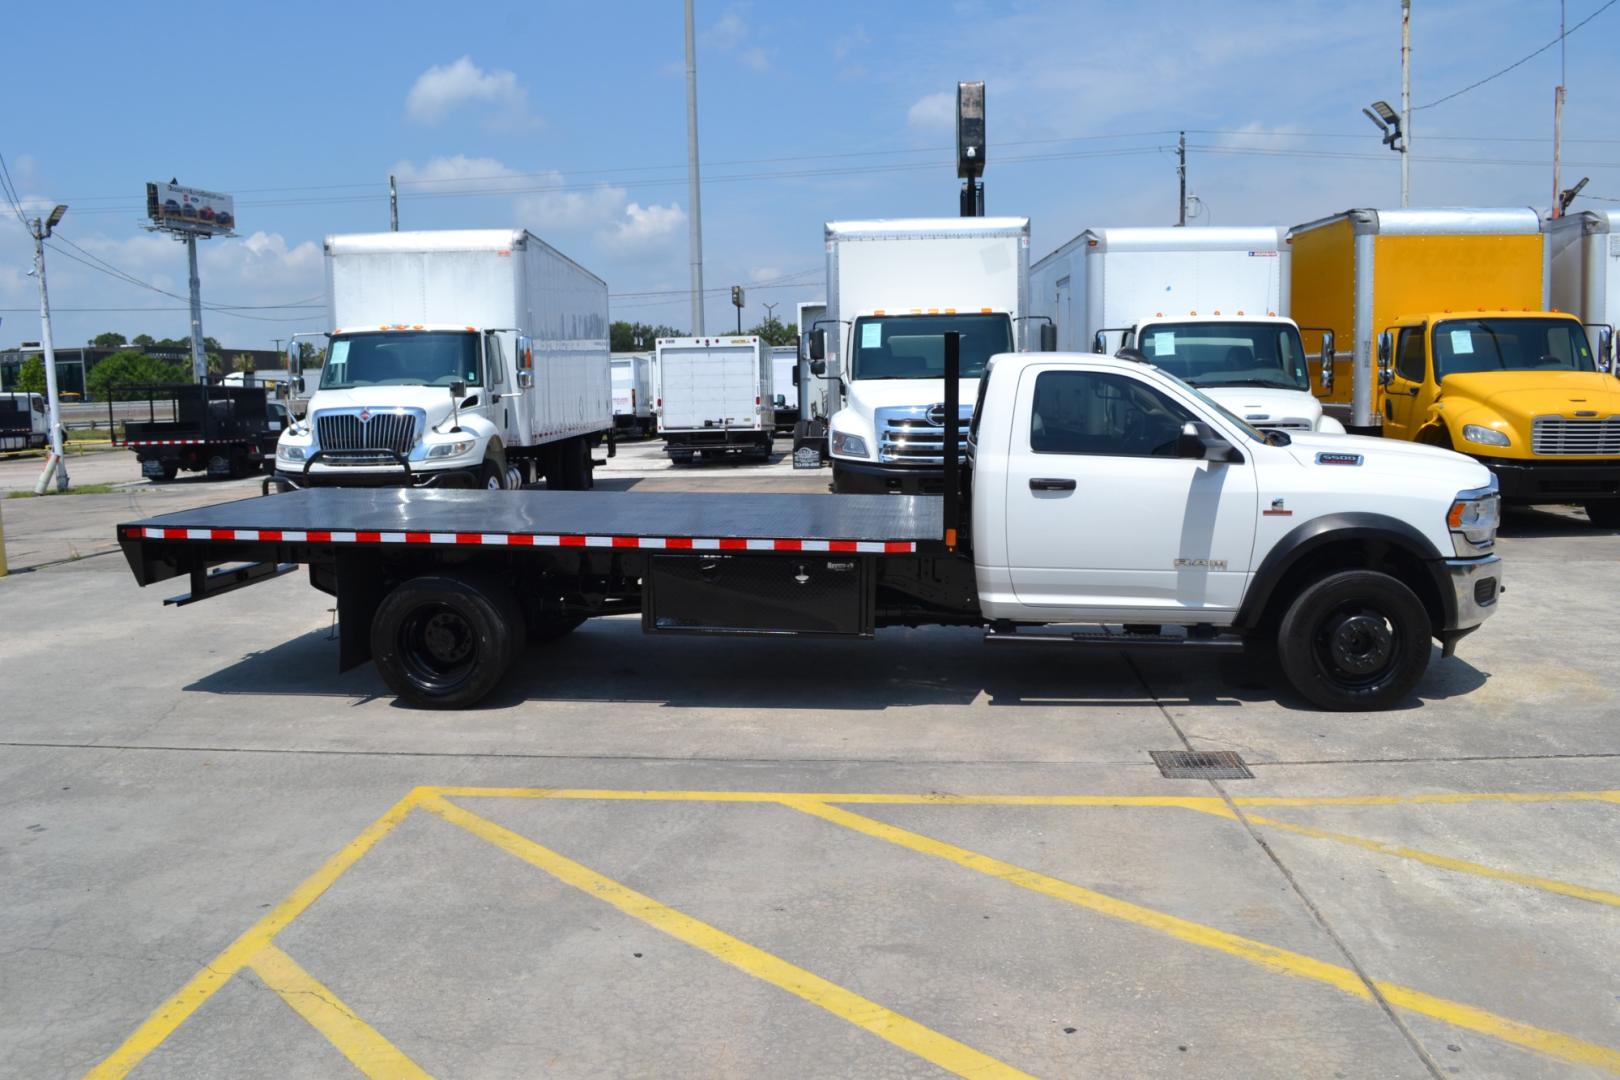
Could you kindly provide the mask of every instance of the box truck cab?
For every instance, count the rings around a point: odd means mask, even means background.
[[[940,491],[944,456],[944,334],[961,333],[959,401],[963,420],[968,417],[988,357],[1021,348],[1028,272],[1029,223],[1027,218],[961,218],[834,222],[826,224],[828,306],[826,327],[810,333],[812,373],[833,380],[829,439],[835,493],[923,493]]]
[[[612,426],[606,284],[524,230],[460,230],[328,237],[326,247],[331,325],[323,367],[304,419],[282,435],[277,448],[276,479],[282,487],[399,484],[510,489],[544,478],[551,487],[581,489],[591,486],[591,445]]]
[[[1325,406],[1342,411],[1352,429],[1456,449],[1477,459],[1497,474],[1505,502],[1583,505],[1595,525],[1620,523],[1620,384],[1603,371],[1613,339],[1606,325],[1588,333],[1576,317],[1548,309],[1553,264],[1541,213],[1531,208],[1353,210],[1290,230],[1295,317],[1333,327],[1353,347],[1326,374]]]
[[[49,444],[48,421],[43,394],[15,391],[0,393],[0,450],[6,451],[44,448]]]

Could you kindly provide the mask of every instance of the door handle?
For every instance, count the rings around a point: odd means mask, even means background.
[[[1053,478],[1031,478],[1028,483],[1031,491],[1074,491],[1077,485],[1075,479]]]

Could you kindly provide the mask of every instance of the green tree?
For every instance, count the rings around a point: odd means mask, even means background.
[[[686,336],[686,332],[666,325],[654,325],[637,322],[616,321],[610,324],[610,351],[617,352],[652,351],[655,347],[657,339],[661,337],[679,337]],[[639,337],[641,344],[636,344]]]
[[[245,374],[252,374],[256,369],[256,364],[252,357],[244,353],[239,353],[233,359],[232,364],[234,372]]]
[[[135,350],[124,350],[108,356],[93,367],[86,378],[87,390],[97,400],[119,399],[126,400],[141,397],[140,393],[120,388],[130,384],[173,383],[186,381],[187,371],[184,364],[152,357]]]
[[[135,345],[143,348],[155,345],[155,340],[150,335],[142,333],[137,335],[133,338],[131,343]]]
[[[763,337],[769,345],[778,346],[795,345],[798,340],[798,329],[796,324],[784,324],[772,315],[747,331],[748,334]]]
[[[32,393],[45,393],[47,384],[43,357],[35,354],[22,363],[15,386],[18,391]]]
[[[104,332],[90,339],[89,346],[99,348],[118,348],[127,344],[127,339],[121,333],[113,332]]]

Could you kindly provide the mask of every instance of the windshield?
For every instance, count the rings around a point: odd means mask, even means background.
[[[1189,323],[1153,323],[1144,329],[1139,348],[1153,364],[1193,386],[1255,386],[1304,391],[1310,390],[1306,361],[1298,328],[1286,323],[1206,322]]]
[[[331,340],[319,387],[326,390],[376,386],[447,386],[458,379],[470,386],[481,385],[477,334],[461,332],[394,332],[345,335]]]
[[[1451,319],[1435,325],[1433,341],[1437,379],[1457,374],[1508,370],[1575,371],[1595,371],[1596,367],[1584,329],[1569,320],[1542,318]]]
[[[960,378],[979,378],[990,356],[1013,351],[1011,321],[1006,314],[881,316],[856,319],[853,331],[851,379],[942,379],[944,374],[944,333],[958,330],[962,335],[960,357]]]

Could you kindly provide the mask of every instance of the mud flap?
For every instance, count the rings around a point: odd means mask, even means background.
[[[382,571],[375,559],[364,551],[336,550],[337,606],[339,629],[339,672],[346,672],[371,660],[372,656],[370,641],[372,623],[377,609],[386,591]]]

